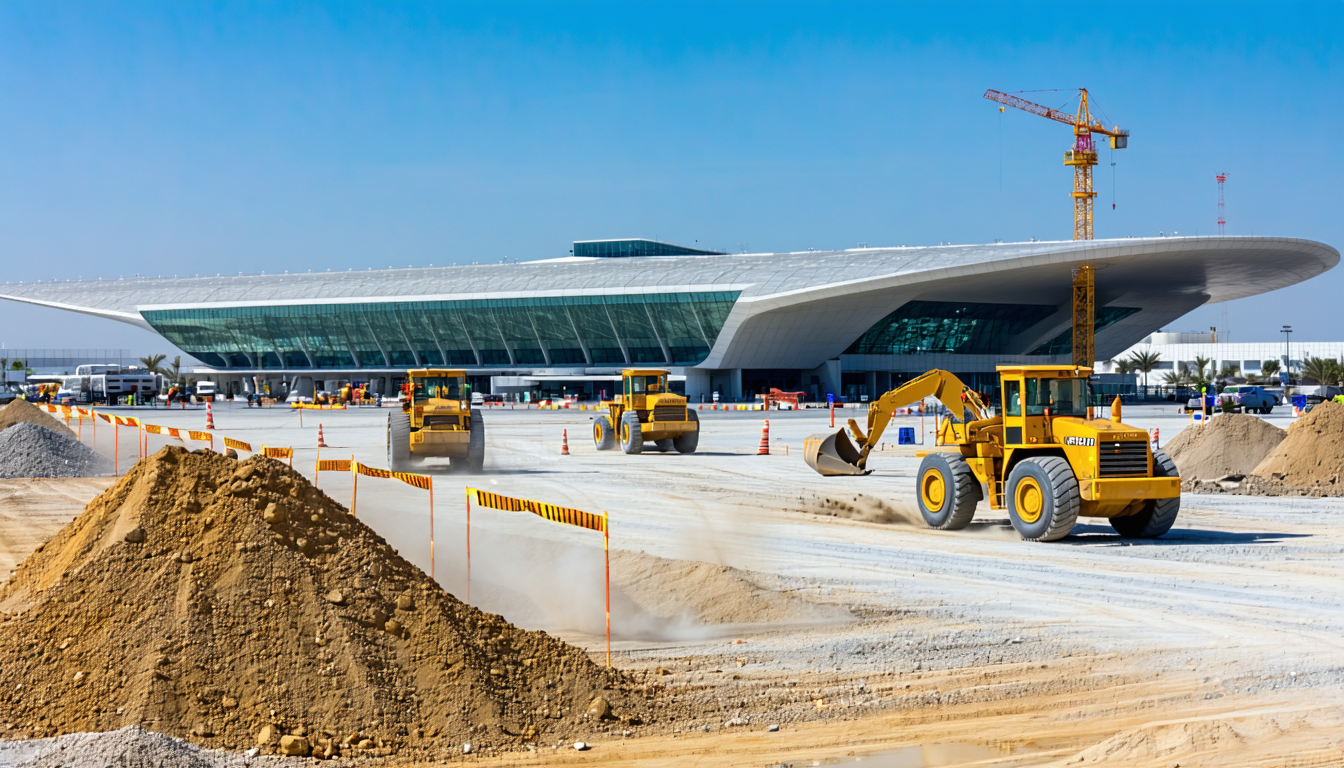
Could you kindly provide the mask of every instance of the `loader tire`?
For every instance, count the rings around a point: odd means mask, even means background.
[[[978,502],[982,496],[980,485],[966,461],[959,455],[939,453],[930,453],[922,460],[917,476],[917,495],[920,512],[928,525],[932,528],[944,530],[957,530],[965,528],[972,520]]]
[[[595,448],[600,451],[611,450],[616,447],[616,431],[613,425],[609,414],[600,414],[594,420],[593,433]]]
[[[1124,538],[1154,538],[1162,536],[1170,530],[1178,515],[1180,507],[1180,496],[1173,498],[1148,500],[1137,514],[1120,517],[1110,518],[1109,522],[1114,530]],[[1175,477],[1179,474],[1175,464],[1165,452],[1160,449],[1153,449],[1154,477]]]
[[[679,436],[673,439],[673,446],[678,453],[685,454],[694,453],[697,449],[700,428],[696,411],[688,409],[688,421],[694,424],[694,429]]]
[[[638,454],[642,453],[644,442],[640,425],[638,414],[632,411],[628,411],[621,416],[619,439],[623,452],[627,454]]]
[[[663,438],[655,441],[656,450],[660,452],[668,452],[673,450],[674,441],[670,438]]]
[[[468,453],[462,460],[462,468],[465,472],[473,474],[480,474],[483,468],[485,455],[485,428],[482,418],[480,409],[472,408],[470,412],[470,419]]]
[[[403,412],[395,411],[388,416],[388,438],[387,454],[389,468],[398,472],[411,471],[410,438],[411,431],[410,422],[410,415]]]
[[[1071,467],[1065,459],[1053,455],[1022,460],[1010,473],[1007,486],[1007,505],[1012,525],[1026,541],[1051,541],[1063,538],[1069,534],[1075,524],[1081,508],[1081,499],[1077,479]]]

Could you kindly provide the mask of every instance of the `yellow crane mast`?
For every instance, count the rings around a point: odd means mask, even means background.
[[[1064,164],[1075,169],[1072,195],[1074,206],[1074,240],[1093,240],[1093,199],[1096,195],[1093,186],[1093,168],[1097,163],[1098,156],[1091,134],[1096,133],[1109,136],[1111,149],[1126,149],[1129,131],[1115,127],[1107,128],[1091,116],[1088,103],[1089,97],[1087,89],[1079,89],[1080,97],[1078,113],[1076,115],[1047,107],[991,89],[986,91],[984,98],[1070,125],[1074,128],[1075,142],[1073,148],[1064,152]]]

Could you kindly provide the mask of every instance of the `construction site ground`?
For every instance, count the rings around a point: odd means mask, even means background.
[[[618,667],[647,672],[697,715],[631,739],[616,730],[583,753],[565,745],[472,762],[509,765],[706,766],[825,765],[859,761],[871,766],[1202,765],[1337,765],[1344,761],[1344,500],[1186,495],[1176,528],[1158,541],[1122,541],[1103,520],[1085,520],[1061,543],[1028,544],[984,502],[969,530],[943,533],[925,528],[913,503],[914,447],[889,445],[872,456],[870,476],[821,478],[801,461],[804,437],[828,429],[827,412],[702,412],[697,454],[597,452],[591,440],[591,411],[486,410],[487,456],[484,475],[434,474],[434,574],[444,588],[465,599],[467,590],[465,486],[611,514],[613,660]],[[603,559],[600,535],[525,515],[476,508],[471,513],[471,603],[523,626],[552,632],[603,659]],[[385,467],[386,409],[308,412],[262,409],[222,404],[214,409],[218,432],[253,444],[295,448],[295,467],[312,478],[319,421],[328,446],[320,455]],[[0,577],[71,518],[110,480],[0,480]],[[431,569],[429,495],[396,480],[359,479],[356,514],[416,565]],[[1126,407],[1125,422],[1172,437],[1189,423],[1174,407]],[[151,423],[201,429],[205,413],[197,409],[136,413]],[[318,485],[343,504],[353,492],[350,474],[322,473]],[[114,430],[84,423],[82,441],[110,455]],[[123,472],[138,456],[133,437],[123,439],[118,464]],[[757,455],[765,416],[770,418],[770,456]],[[1292,417],[1275,413],[1268,420],[1286,428]],[[150,452],[170,441],[150,435]],[[559,455],[566,428],[571,456]]]

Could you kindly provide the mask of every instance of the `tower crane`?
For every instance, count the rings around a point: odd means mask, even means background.
[[[1074,240],[1093,240],[1093,199],[1096,195],[1093,186],[1093,168],[1097,163],[1098,155],[1092,140],[1093,132],[1108,136],[1112,149],[1126,149],[1129,131],[1115,127],[1107,128],[1099,121],[1093,119],[1088,109],[1088,90],[1080,88],[1079,110],[1076,115],[1050,108],[1007,94],[987,89],[984,98],[1073,126],[1076,139],[1073,148],[1064,153],[1064,165],[1075,167],[1074,186],[1071,195],[1074,202]]]

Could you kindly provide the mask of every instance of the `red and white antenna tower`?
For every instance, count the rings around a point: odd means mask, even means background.
[[[1216,175],[1216,179],[1218,187],[1218,218],[1217,220],[1219,236],[1223,236],[1226,222],[1225,217],[1224,186],[1227,177],[1226,173],[1221,173]]]

